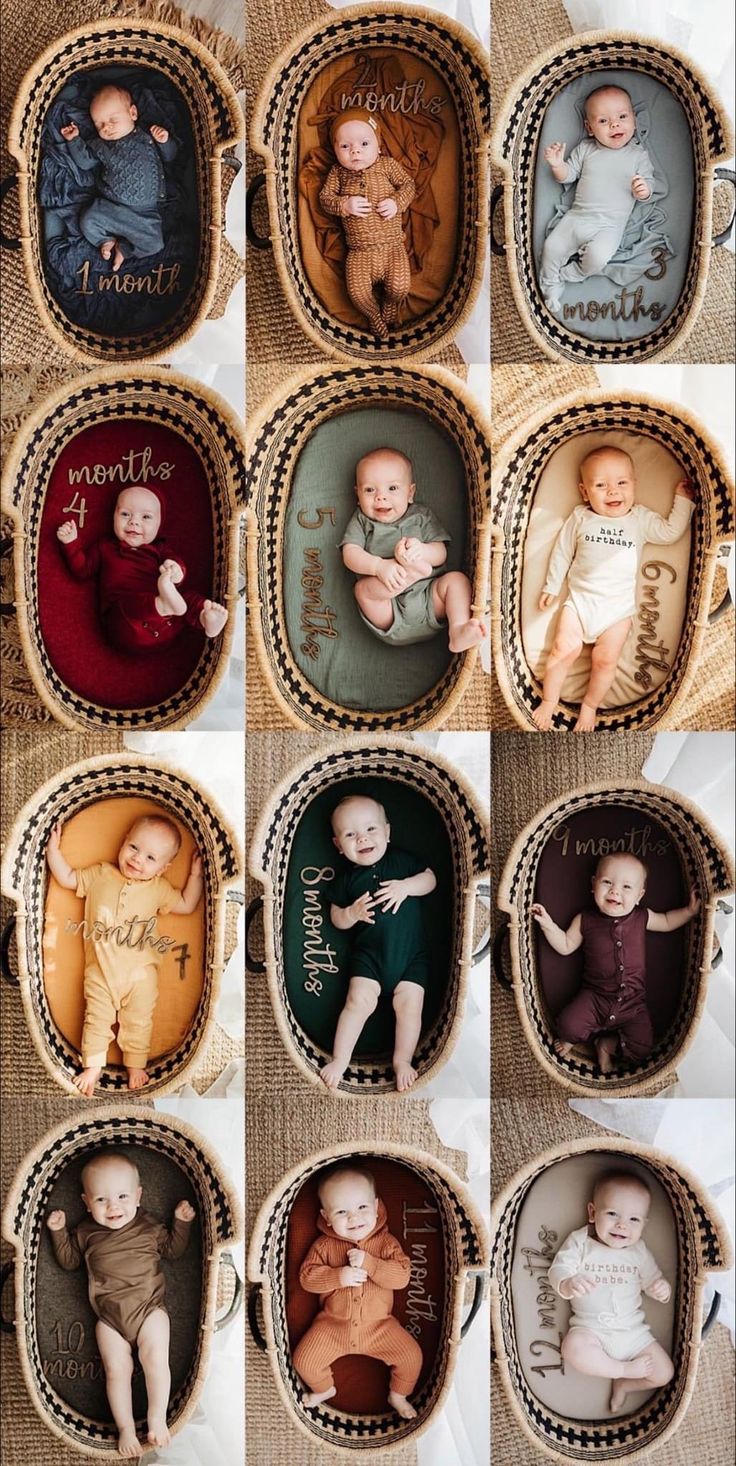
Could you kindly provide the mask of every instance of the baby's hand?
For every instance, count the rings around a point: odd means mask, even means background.
[[[659,1278],[648,1288],[643,1291],[651,1298],[662,1303],[667,1303],[671,1295],[671,1287],[668,1281],[663,1278]]]
[[[540,596],[538,604],[538,610],[545,610],[551,605],[555,598],[552,594],[543,592]]]
[[[173,584],[178,584],[183,578],[184,573],[181,566],[174,559],[165,559],[160,566],[160,570],[167,572],[170,579]]]
[[[187,1222],[191,1222],[195,1219],[196,1213],[194,1209],[187,1200],[181,1200],[176,1207],[174,1213],[175,1219]]]
[[[72,520],[68,520],[61,525],[57,530],[57,538],[64,543],[70,543],[77,539],[78,533],[76,523]]]
[[[407,880],[395,879],[382,882],[377,889],[374,900],[374,904],[381,905],[384,911],[396,913],[410,893],[406,890]]]
[[[381,561],[375,572],[378,579],[392,592],[398,592],[405,587],[407,579],[406,569],[394,560],[390,559]]]
[[[688,913],[693,917],[700,909],[701,904],[695,887],[691,887],[689,893],[689,898],[687,908]]]
[[[534,903],[531,908],[531,913],[533,917],[543,929],[547,926],[552,925],[552,919],[544,906],[540,903]]]
[[[367,891],[355,901],[348,909],[349,914],[354,923],[362,921],[368,924],[375,924],[375,918],[371,909],[373,905],[373,899]]]
[[[552,167],[560,167],[565,161],[564,155],[565,148],[563,143],[557,142],[546,147],[543,152],[544,159]]]
[[[149,130],[155,141],[160,144],[165,144],[169,138],[168,130],[159,125],[152,125]]]
[[[61,842],[63,828],[61,822],[57,821],[52,827],[49,838],[47,847],[55,851],[59,851]]]
[[[651,191],[650,184],[638,174],[633,177],[631,185],[631,190],[633,194],[638,200],[645,201],[650,197]]]
[[[404,537],[397,544],[394,550],[394,556],[398,563],[408,565],[422,558],[424,547],[421,541],[414,537]]]
[[[62,137],[69,141],[73,140],[80,135],[78,126],[72,121],[60,129]]]
[[[50,1230],[55,1231],[62,1230],[66,1224],[66,1218],[64,1210],[59,1209],[51,1212],[47,1218],[47,1225]]]
[[[562,1297],[568,1299],[591,1293],[598,1284],[591,1278],[584,1274],[577,1274],[560,1282],[559,1291]]]
[[[345,1266],[339,1269],[338,1277],[340,1286],[345,1287],[357,1287],[362,1285],[367,1279],[367,1272],[363,1268],[351,1266]]]
[[[348,215],[361,217],[369,215],[372,211],[372,206],[368,199],[361,195],[350,196],[343,201],[343,215]]]
[[[696,496],[692,483],[687,479],[682,479],[675,485],[675,497],[684,497],[690,501],[694,501]]]
[[[365,1251],[358,1248],[353,1248],[348,1250],[348,1260],[352,1268],[362,1269],[365,1257]]]
[[[202,859],[199,851],[195,848],[192,853],[190,867],[190,875],[198,877],[202,875]]]
[[[378,203],[375,210],[382,219],[389,220],[395,216],[399,210],[395,199],[391,197],[388,197]]]

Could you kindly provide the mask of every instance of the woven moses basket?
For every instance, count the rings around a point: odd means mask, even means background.
[[[185,1256],[167,1268],[166,1291],[172,1322],[171,1350],[172,1390],[168,1414],[169,1427],[175,1434],[193,1414],[208,1367],[213,1333],[233,1317],[242,1302],[242,1287],[227,1247],[240,1239],[242,1224],[238,1199],[205,1140],[186,1124],[146,1109],[129,1110],[103,1105],[54,1127],[22,1162],[7,1200],[3,1216],[3,1234],[15,1249],[15,1261],[5,1265],[4,1276],[15,1267],[15,1332],[25,1381],[31,1399],[45,1425],[65,1442],[71,1454],[118,1459],[117,1430],[110,1419],[87,1293],[86,1270],[64,1273],[52,1256],[45,1223],[50,1211],[62,1206],[73,1225],[83,1212],[80,1170],[92,1153],[103,1147],[124,1147],[138,1165],[144,1190],[143,1207],[167,1222],[178,1199],[188,1199],[198,1215]],[[134,1378],[134,1412],[139,1423],[145,1416],[145,1396],[137,1374]],[[219,1286],[229,1303],[226,1314],[216,1318]]]
[[[712,90],[686,56],[653,40],[629,33],[593,31],[565,41],[539,55],[508,92],[496,119],[492,142],[492,159],[504,172],[505,182],[494,191],[493,208],[504,198],[505,246],[492,239],[494,254],[505,255],[517,308],[532,339],[549,358],[582,361],[654,361],[670,356],[681,346],[697,319],[706,287],[711,248],[726,243],[734,221],[711,240],[714,182],[736,182],[732,172],[714,166],[731,155],[734,144],[728,117]],[[535,216],[547,167],[542,158],[543,148],[564,134],[568,150],[583,134],[581,105],[586,95],[608,79],[629,91],[639,127],[651,118],[651,136],[644,137],[664,178],[662,206],[655,216],[660,245],[644,259],[640,273],[626,262],[607,286],[602,276],[591,277],[595,292],[567,289],[559,316],[545,306],[538,281],[538,260],[550,211],[538,220]],[[565,94],[571,99],[569,112],[563,114]]]
[[[463,569],[471,581],[475,614],[483,615],[487,602],[490,554],[489,429],[471,396],[455,378],[441,369],[392,365],[304,370],[267,402],[250,433],[247,485],[248,602],[256,648],[271,691],[291,726],[339,732],[440,726],[454,711],[470,682],[478,648],[457,655],[448,651],[446,629],[417,647],[382,646],[360,621],[352,591],[352,576],[344,568],[337,546],[355,505],[354,468],[361,454],[380,446],[400,447],[416,459],[417,502],[435,496],[430,505],[453,536],[447,568]],[[293,599],[298,583],[302,588],[299,605]],[[363,695],[369,706],[357,705]]]
[[[721,1298],[716,1294],[705,1325],[702,1321],[706,1272],[729,1269],[733,1254],[725,1225],[700,1182],[677,1161],[650,1146],[600,1135],[548,1149],[516,1174],[494,1204],[491,1245],[491,1308],[496,1360],[507,1397],[522,1430],[540,1454],[568,1461],[611,1462],[635,1459],[658,1448],[680,1425],[694,1388],[701,1340],[716,1317]],[[547,1270],[566,1233],[584,1222],[593,1182],[603,1172],[620,1167],[639,1175],[651,1189],[653,1203],[645,1237],[673,1290],[670,1309],[646,1302],[647,1321],[667,1349],[676,1369],[672,1381],[636,1406],[628,1402],[623,1415],[611,1418],[608,1408],[610,1382],[560,1371],[560,1342],[565,1331],[568,1307],[553,1291],[547,1280]]]
[[[248,1260],[248,1278],[254,1285],[248,1300],[249,1323],[256,1345],[268,1355],[281,1399],[290,1416],[321,1453],[388,1450],[422,1434],[440,1409],[450,1387],[459,1347],[481,1305],[488,1259],[486,1230],[463,1183],[448,1167],[427,1153],[383,1141],[339,1144],[313,1155],[288,1173],[262,1204],[252,1232]],[[370,1167],[387,1208],[389,1228],[413,1263],[413,1275],[407,1291],[395,1293],[393,1313],[418,1341],[425,1360],[412,1401],[418,1417],[408,1422],[386,1409],[387,1370],[378,1362],[361,1356],[356,1371],[350,1358],[335,1363],[336,1396],[320,1406],[306,1409],[301,1400],[303,1387],[291,1364],[291,1350],[314,1316],[316,1300],[300,1293],[298,1270],[315,1235],[318,1209],[317,1174],[330,1164],[342,1161]],[[469,1315],[462,1321],[467,1281],[474,1274],[474,1294]],[[260,1299],[263,1331],[258,1317]],[[435,1306],[426,1306],[429,1293]]]
[[[84,966],[81,900],[50,883],[45,853],[52,827],[60,821],[76,869],[103,859],[114,862],[123,834],[137,818],[162,810],[188,832],[170,875],[174,884],[184,886],[193,845],[199,850],[203,861],[204,895],[194,918],[157,918],[159,932],[170,937],[160,970],[147,1093],[165,1094],[179,1088],[196,1070],[209,1041],[224,963],[225,902],[237,893],[228,891],[240,874],[240,859],[234,837],[212,799],[176,769],[141,756],[116,754],[96,757],[51,778],[20,812],[6,845],[2,867],[2,890],[17,906],[3,933],[3,971],[7,979],[18,981],[29,1031],[46,1070],[69,1094],[78,1094],[71,1081],[79,1071]],[[108,1096],[126,1091],[127,1076],[119,1056],[102,1070],[97,1087]],[[9,969],[8,954],[13,928],[17,936],[18,978]],[[77,816],[76,836],[70,823]]]
[[[513,991],[523,1031],[537,1061],[554,1080],[577,1094],[635,1095],[675,1077],[676,1067],[693,1040],[703,1012],[714,939],[714,917],[720,898],[733,890],[734,874],[730,856],[698,808],[682,795],[641,779],[616,787],[598,784],[575,790],[546,806],[518,837],[508,857],[498,889],[497,904],[510,918],[496,936],[496,973]],[[689,888],[694,886],[701,903],[699,914],[677,932],[647,936],[647,1001],[655,1032],[654,1049],[645,1060],[603,1075],[592,1048],[578,1046],[564,1059],[554,1049],[554,1017],[579,989],[583,956],[561,958],[547,944],[531,914],[532,903],[541,900],[564,930],[577,912],[591,907],[590,884],[598,858],[605,854],[625,850],[644,860],[648,868],[645,904],[658,912],[686,905]],[[511,981],[501,964],[501,948],[506,935],[510,941]]]
[[[173,370],[146,366],[142,369],[102,368],[50,395],[31,415],[15,438],[3,475],[3,507],[14,521],[15,603],[26,660],[41,700],[57,720],[70,728],[137,729],[184,726],[200,713],[218,686],[232,645],[237,596],[238,546],[243,445],[241,424],[224,399]],[[111,647],[101,633],[95,580],[76,583],[64,566],[55,531],[66,518],[75,515],[82,545],[110,531],[115,498],[122,485],[145,477],[161,487],[168,504],[162,531],[187,567],[187,581],[231,610],[223,633],[214,639],[188,627],[175,643],[132,657]]]
[[[249,855],[250,872],[265,890],[249,907],[247,927],[262,906],[265,932],[265,965],[248,955],[250,971],[266,973],[276,1022],[289,1057],[304,1076],[319,1085],[319,1072],[330,1056],[336,1021],[345,999],[348,978],[345,940],[331,928],[322,892],[331,877],[336,856],[331,837],[330,813],[340,798],[359,792],[384,802],[397,845],[419,856],[431,850],[431,864],[438,880],[438,899],[427,898],[425,919],[433,969],[426,993],[422,1032],[413,1061],[420,1084],[427,1081],[446,1063],[462,1026],[469,967],[487,951],[487,942],[474,954],[475,903],[489,865],[487,817],[457,769],[440,756],[416,744],[391,738],[378,740],[352,737],[298,765],[273,793],[259,820]],[[337,1093],[375,1096],[396,1091],[392,1068],[393,1014],[383,1002],[365,1028]]]
[[[69,353],[88,363],[161,357],[187,341],[204,321],[213,304],[222,250],[223,208],[221,169],[225,163],[238,170],[239,161],[225,153],[245,135],[243,117],[234,91],[222,67],[204,45],[171,25],[127,18],[96,21],[57,40],[39,58],[23,79],[11,116],[7,149],[16,158],[20,209],[20,240],[28,285],[46,331]],[[43,212],[39,202],[43,133],[48,110],[65,86],[100,68],[139,68],[168,86],[188,117],[189,146],[193,147],[197,197],[189,203],[198,213],[196,256],[183,262],[166,256],[160,279],[154,266],[149,274],[124,266],[113,289],[111,275],[103,281],[107,326],[105,330],[77,321],[51,290],[45,253]],[[135,302],[163,295],[163,306],[156,323],[135,332]],[[82,280],[77,294],[89,296],[91,290],[90,278]],[[109,312],[113,301],[119,305],[114,322]],[[5,246],[17,247],[17,241],[4,240]],[[188,281],[183,290],[179,278]]]
[[[495,468],[493,495],[492,635],[495,667],[506,704],[520,727],[533,730],[532,714],[541,701],[543,670],[562,596],[542,618],[537,605],[556,532],[580,498],[577,489],[580,459],[595,447],[613,445],[634,455],[640,500],[666,518],[677,478],[689,478],[695,491],[695,511],[689,532],[673,546],[648,546],[640,567],[637,593],[638,611],[610,696],[598,715],[598,726],[612,732],[646,729],[681,710],[695,677],[707,629],[731,607],[728,591],[719,607],[709,610],[717,561],[734,532],[733,483],[721,452],[697,419],[665,402],[644,395],[596,390],[559,399],[535,414],[503,446]],[[579,686],[567,682],[552,726],[567,732],[575,723],[590,664],[579,662],[574,670]]]
[[[474,305],[485,263],[487,230],[486,208],[490,125],[488,58],[469,32],[449,18],[419,6],[394,4],[388,7],[353,6],[303,29],[278,57],[265,79],[256,105],[251,133],[252,147],[265,161],[265,172],[252,179],[248,197],[248,237],[256,247],[273,247],[280,280],[290,307],[302,328],[322,351],[342,359],[378,359],[432,353],[454,336]],[[376,113],[384,134],[383,145],[416,179],[420,220],[406,215],[405,232],[412,268],[412,287],[402,320],[386,343],[378,340],[344,293],[344,246],[338,234],[321,243],[329,222],[320,211],[316,197],[332,163],[328,122],[348,106],[360,105]],[[266,183],[271,239],[258,237],[251,219],[254,199]]]

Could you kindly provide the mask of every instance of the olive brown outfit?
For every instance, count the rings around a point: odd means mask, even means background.
[[[49,1233],[57,1260],[64,1269],[71,1271],[80,1267],[83,1258],[87,1269],[90,1303],[96,1316],[124,1337],[131,1345],[135,1343],[143,1323],[150,1313],[165,1306],[165,1279],[159,1263],[162,1258],[175,1260],[183,1254],[189,1242],[192,1223],[174,1217],[170,1229],[146,1213],[139,1210],[135,1217],[123,1227],[114,1229],[100,1225],[89,1215],[70,1233],[66,1227]]]
[[[387,340],[389,325],[397,324],[399,308],[410,291],[410,264],[403,238],[402,215],[414,197],[416,184],[398,161],[381,155],[366,169],[357,171],[334,165],[318,197],[325,213],[342,217],[348,248],[346,263],[346,288],[351,301],[367,318],[376,335]],[[372,212],[364,216],[346,215],[344,211],[345,199],[362,195],[372,204]],[[383,219],[376,213],[376,205],[387,198],[393,198],[398,210],[392,219]],[[374,287],[383,283],[384,293],[383,310],[379,306]]]

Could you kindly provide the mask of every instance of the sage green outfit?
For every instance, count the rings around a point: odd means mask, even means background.
[[[391,523],[375,522],[358,509],[350,519],[339,546],[353,544],[382,559],[392,559],[397,544],[401,538],[415,538],[426,544],[439,541],[449,543],[451,538],[430,509],[420,504],[412,503],[400,519]],[[444,570],[444,565],[434,567],[432,575],[416,582],[393,598],[393,623],[386,629],[377,628],[358,608],[362,619],[374,635],[387,643],[408,645],[433,638],[445,623],[436,616],[433,599],[433,582]]]

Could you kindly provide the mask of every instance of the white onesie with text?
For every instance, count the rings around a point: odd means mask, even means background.
[[[590,1235],[587,1225],[570,1233],[556,1254],[549,1269],[549,1282],[558,1294],[560,1282],[579,1273],[590,1277],[598,1284],[592,1292],[570,1299],[572,1311],[570,1327],[584,1327],[595,1334],[613,1358],[632,1358],[653,1339],[641,1307],[641,1293],[662,1276],[659,1266],[642,1240],[626,1248],[611,1248]]]

